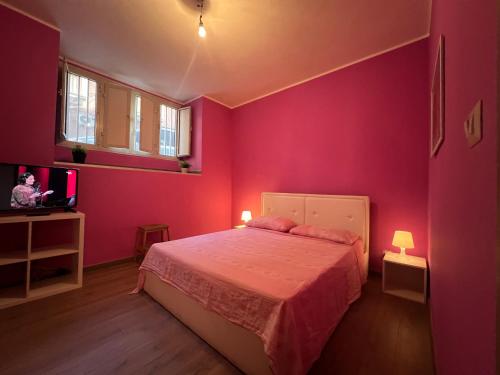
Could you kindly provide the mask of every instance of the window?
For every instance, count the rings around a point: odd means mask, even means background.
[[[176,139],[177,117],[178,111],[175,109],[167,106],[161,103],[160,108],[160,136],[159,151],[160,155],[171,156],[176,156]]]
[[[67,81],[65,136],[67,140],[80,143],[95,144],[96,122],[97,94],[97,82],[91,79],[72,73],[68,73]]]
[[[70,147],[75,143],[92,145],[91,149],[162,158],[171,158],[190,155],[190,143],[191,121],[190,107],[177,108],[163,99],[72,65],[63,64],[62,70],[61,99],[61,134],[64,142],[70,142]]]
[[[104,83],[104,98],[102,108],[104,114],[101,126],[101,133],[102,137],[98,140],[98,145],[108,148],[125,149],[129,150],[133,147],[130,141],[131,115],[130,117],[131,99],[130,101],[131,94],[129,89],[123,86],[112,83]]]
[[[135,152],[136,151],[140,151],[140,136],[141,114],[141,97],[138,95],[135,96],[134,107],[134,114],[133,118],[134,124],[133,143]]]
[[[191,140],[191,107],[185,107],[178,110],[178,133],[177,152],[177,156],[191,156],[191,146],[190,148]]]

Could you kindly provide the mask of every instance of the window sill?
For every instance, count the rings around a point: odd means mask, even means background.
[[[88,148],[88,151],[86,161],[86,165],[93,165],[114,167],[121,168],[130,168],[134,170],[138,170],[143,169],[148,170],[167,171],[177,173],[181,172],[177,160],[170,160],[163,158],[159,158],[143,157],[134,155],[117,153]],[[55,150],[54,160],[58,162],[67,163],[73,163],[73,159],[70,148],[57,143]],[[193,162],[192,170],[201,170],[200,166]]]
[[[175,157],[152,154],[145,152],[133,152],[127,149],[114,148],[110,148],[102,147],[91,144],[82,143],[64,140],[55,144],[58,146],[71,149],[78,145],[85,149],[90,150],[115,154],[137,157],[146,158],[150,158],[168,161],[175,161],[179,160]]]
[[[152,168],[132,167],[126,167],[110,165],[98,164],[76,163],[68,162],[54,161],[54,165],[67,166],[78,168],[82,167],[87,168],[113,169],[114,170],[127,170],[149,172],[185,175],[202,176],[201,171],[191,171],[188,173],[183,173],[179,171],[172,171]]]

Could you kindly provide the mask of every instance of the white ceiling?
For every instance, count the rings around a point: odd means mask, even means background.
[[[123,81],[182,102],[204,95],[230,107],[234,107],[305,80],[424,37],[429,33],[431,0],[206,0],[203,20],[208,33],[205,40],[197,35],[198,11],[195,0],[3,0],[16,8],[53,25],[61,30],[61,55]]]

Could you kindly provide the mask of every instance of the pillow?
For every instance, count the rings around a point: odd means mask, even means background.
[[[298,224],[289,219],[281,217],[265,216],[261,216],[249,221],[246,225],[249,227],[253,227],[257,228],[268,229],[283,232],[287,232]]]
[[[327,228],[310,225],[300,225],[295,227],[289,232],[292,234],[324,239],[330,240],[337,243],[351,245],[358,240],[360,236],[354,233],[347,230],[338,230],[330,228]]]

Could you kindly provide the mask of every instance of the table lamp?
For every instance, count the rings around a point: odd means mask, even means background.
[[[392,243],[393,246],[400,247],[402,256],[406,256],[405,249],[412,249],[414,248],[414,244],[413,240],[412,233],[407,231],[402,231],[396,230],[398,231],[395,231]]]
[[[242,211],[241,218],[241,219],[245,224],[252,219],[251,211],[245,210],[246,211]]]

